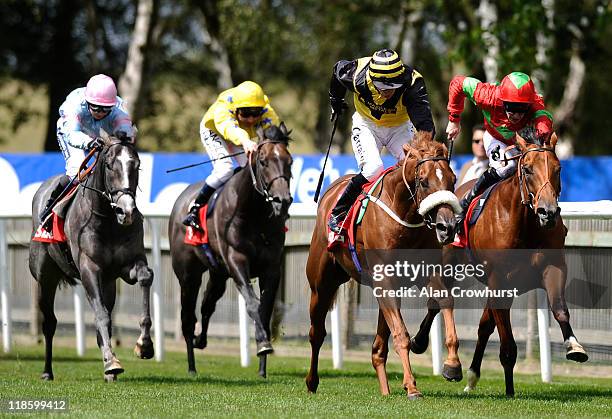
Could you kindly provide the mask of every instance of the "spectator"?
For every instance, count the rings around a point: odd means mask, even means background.
[[[457,185],[460,185],[474,179],[477,179],[482,173],[488,169],[489,160],[488,160],[484,146],[483,139],[485,129],[483,124],[479,124],[473,127],[471,144],[472,148],[473,159],[467,162],[461,167],[459,176],[458,177]]]

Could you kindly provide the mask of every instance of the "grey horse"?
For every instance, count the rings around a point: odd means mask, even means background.
[[[118,276],[131,285],[139,283],[143,293],[143,315],[140,323],[141,333],[134,348],[135,355],[143,359],[151,359],[154,353],[150,332],[151,322],[149,304],[153,272],[147,265],[143,240],[143,218],[136,206],[135,199],[140,161],[133,143],[104,135],[105,144],[98,154],[96,164],[87,178],[81,180],[70,207],[66,210],[64,230],[67,238],[67,243],[43,243],[31,240],[29,252],[29,268],[38,283],[39,293],[39,307],[42,313],[45,342],[45,366],[41,379],[53,381],[52,360],[52,342],[57,323],[54,311],[55,292],[60,283],[74,285],[81,281],[94,312],[98,346],[101,350],[104,364],[104,377],[106,381],[115,381],[117,375],[125,371],[111,348],[111,316],[116,296],[116,280]],[[33,235],[40,223],[39,213],[61,176],[55,176],[44,182],[34,196],[32,207]]]
[[[181,285],[181,312],[182,330],[187,348],[189,373],[195,374],[194,347],[202,349],[206,347],[208,325],[216,304],[225,291],[228,277],[232,277],[239,291],[246,301],[247,312],[255,324],[255,336],[259,361],[259,376],[266,377],[266,356],[274,351],[270,342],[270,321],[281,276],[281,264],[285,238],[285,223],[288,217],[288,209],[292,201],[289,188],[292,159],[287,147],[289,139],[285,126],[282,122],[279,127],[273,126],[265,130],[257,129],[259,140],[257,149],[246,166],[228,181],[219,195],[212,216],[207,219],[206,227],[209,233],[211,254],[207,256],[202,248],[184,243],[186,227],[181,223],[203,182],[190,185],[179,197],[175,203],[169,221],[169,238],[173,269]],[[201,309],[202,333],[194,338],[196,300],[202,281],[202,275],[208,269],[210,275]],[[250,280],[255,277],[259,278],[260,297],[256,296]]]

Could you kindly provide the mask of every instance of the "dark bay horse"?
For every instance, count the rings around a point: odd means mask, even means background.
[[[564,294],[567,272],[563,251],[567,231],[559,214],[558,200],[561,188],[560,177],[561,165],[555,153],[556,133],[546,144],[538,144],[532,130],[523,130],[524,139],[517,135],[518,161],[516,174],[501,182],[493,191],[480,217],[469,233],[469,243],[476,259],[487,262],[490,270],[486,279],[489,289],[503,289],[516,288],[519,295],[541,287],[546,291],[550,308],[561,329],[566,347],[566,359],[584,363],[589,356],[576,339],[569,322],[570,318]],[[482,359],[489,337],[497,327],[500,338],[500,361],[504,369],[506,393],[510,398],[514,395],[513,370],[517,356],[517,348],[513,335],[510,320],[511,298],[490,298],[479,322],[477,346],[468,373],[468,383],[464,391],[469,392],[475,388],[480,377]],[[505,249],[532,249],[519,264]],[[424,322],[418,334],[428,334],[431,323]],[[457,196],[462,196],[472,184],[467,183],[458,189]]]
[[[406,156],[394,171],[390,172],[377,188],[382,188],[379,198],[394,213],[394,217],[379,206],[370,204],[357,231],[356,248],[361,260],[366,249],[439,249],[441,245],[452,241],[455,225],[455,212],[459,211],[458,201],[452,192],[455,176],[449,165],[447,147],[432,140],[431,134],[418,133],[414,141],[404,147]],[[310,309],[311,325],[309,335],[312,350],[310,369],[305,381],[309,392],[315,393],[319,384],[318,365],[319,352],[325,336],[325,319],[339,286],[352,278],[358,281],[363,280],[346,248],[337,247],[331,252],[327,250],[328,239],[326,227],[328,215],[345,185],[348,177],[343,177],[330,186],[319,204],[315,229],[312,237],[306,271],[311,290]],[[404,373],[403,385],[410,399],[421,397],[412,373],[409,359],[410,339],[399,309],[399,304],[385,304],[379,299],[378,326],[372,349],[372,364],[376,372],[382,395],[390,394],[386,370],[389,337],[392,333],[395,349],[401,359]],[[447,342],[450,356],[445,364],[450,367],[449,378],[456,379],[456,373],[461,374],[461,367],[457,353],[458,344],[451,310],[445,310],[445,320],[448,315]],[[423,226],[424,216],[429,225],[435,225],[435,231]]]
[[[182,332],[186,343],[189,373],[195,374],[194,347],[202,349],[206,347],[208,326],[217,302],[224,294],[228,277],[232,277],[239,292],[246,300],[247,312],[255,324],[255,336],[260,363],[259,374],[266,377],[266,356],[274,351],[270,342],[270,322],[275,299],[281,277],[281,262],[285,239],[285,224],[292,199],[289,188],[292,158],[288,150],[289,133],[282,122],[279,127],[273,126],[265,130],[257,129],[259,140],[256,151],[250,157],[247,166],[231,177],[219,194],[212,216],[208,217],[206,225],[215,262],[209,260],[202,248],[184,243],[186,228],[181,221],[192,203],[203,182],[190,185],[178,198],[174,205],[169,222],[169,235],[172,265],[181,287],[181,310]],[[201,308],[201,334],[194,338],[196,300],[201,286],[203,273],[208,270],[210,274]],[[260,292],[259,299],[255,294],[251,280],[258,276]]]
[[[67,240],[66,244],[30,242],[29,267],[39,286],[39,305],[43,318],[43,332],[45,339],[45,365],[42,379],[53,380],[52,361],[52,342],[57,322],[54,312],[54,300],[57,287],[62,283],[73,285],[81,281],[94,312],[98,345],[102,352],[105,380],[112,381],[124,370],[111,348],[111,316],[116,296],[116,279],[120,277],[129,284],[139,283],[143,292],[143,316],[140,322],[141,332],[134,350],[138,357],[148,359],[153,357],[153,345],[150,335],[151,320],[149,309],[150,288],[153,280],[153,272],[147,265],[143,240],[143,219],[136,206],[135,198],[140,162],[134,144],[104,135],[105,145],[98,155],[96,163],[88,178],[81,180],[71,205],[66,212],[64,229]],[[34,196],[32,207],[33,234],[40,222],[39,214],[59,178],[55,176],[43,183]]]

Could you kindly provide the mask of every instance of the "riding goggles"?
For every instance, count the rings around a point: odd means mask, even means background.
[[[512,102],[504,102],[504,108],[505,112],[510,113],[520,113],[522,114],[527,113],[531,106],[532,105],[528,103]]]
[[[92,104],[88,102],[88,107],[92,112],[103,113],[108,113],[112,110],[113,106],[104,106]]]
[[[245,107],[241,108],[238,108],[238,111],[241,116],[246,117],[257,117],[261,116],[263,112],[263,108],[261,107]]]
[[[373,83],[377,90],[382,91],[389,90],[393,90],[399,88],[404,84],[400,83],[393,83],[380,80],[373,80]]]

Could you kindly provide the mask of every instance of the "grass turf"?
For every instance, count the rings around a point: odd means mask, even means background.
[[[128,349],[116,351],[126,371],[115,383],[105,383],[102,378],[102,365],[99,350],[89,349],[84,358],[75,358],[73,349],[54,348],[54,382],[44,382],[39,379],[43,366],[43,347],[16,347],[12,353],[0,355],[0,399],[67,399],[69,403],[68,416],[89,417],[185,417],[189,416],[222,417],[521,417],[612,417],[612,378],[557,378],[553,384],[542,384],[538,375],[515,375],[516,399],[509,400],[504,397],[503,374],[499,371],[485,371],[476,391],[469,395],[463,394],[465,379],[460,383],[447,383],[440,377],[431,376],[429,369],[415,367],[418,387],[425,396],[420,401],[408,401],[401,387],[401,368],[396,364],[389,365],[389,375],[392,394],[386,398],[380,395],[373,370],[368,363],[347,362],[343,371],[332,370],[330,360],[322,360],[320,364],[321,380],[317,395],[307,394],[304,382],[309,359],[270,357],[268,363],[268,380],[261,379],[256,375],[257,362],[255,357],[250,368],[240,368],[238,357],[216,356],[198,352],[196,357],[198,376],[189,376],[186,371],[186,356],[182,353],[168,352],[163,363],[135,359]]]

